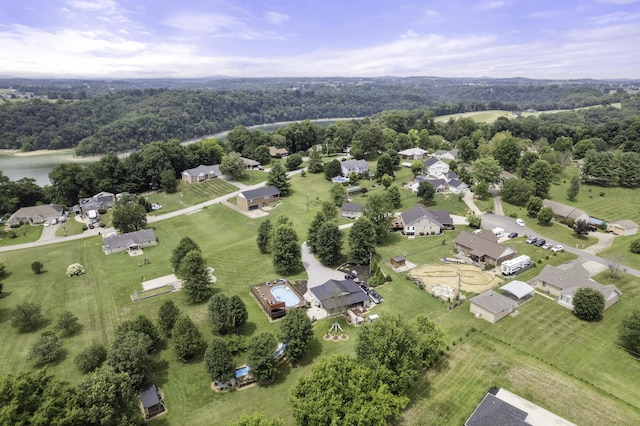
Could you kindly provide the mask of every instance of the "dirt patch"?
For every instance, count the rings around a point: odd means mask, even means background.
[[[504,281],[490,272],[484,271],[478,267],[471,265],[459,265],[437,264],[435,265],[421,265],[411,270],[408,275],[411,279],[419,281],[423,283],[426,291],[433,293],[430,289],[439,286],[447,286],[453,289],[453,295],[457,296],[458,280],[459,276],[461,290],[465,292],[481,293],[502,283]]]

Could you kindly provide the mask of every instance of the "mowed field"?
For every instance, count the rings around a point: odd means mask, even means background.
[[[502,386],[578,424],[636,424],[640,414],[640,389],[637,384],[640,363],[617,345],[617,323],[640,303],[640,286],[629,277],[613,282],[624,292],[621,302],[607,311],[601,322],[585,323],[576,319],[571,312],[540,296],[520,308],[519,316],[506,318],[494,326],[473,316],[467,303],[449,312],[447,304],[427,294],[404,276],[388,270],[394,281],[377,288],[386,301],[373,309],[380,315],[400,314],[410,318],[420,313],[427,314],[443,328],[450,343],[445,355],[434,369],[422,375],[411,388],[412,401],[401,424],[416,425],[462,425],[491,386]],[[8,276],[3,279],[5,296],[0,302],[0,375],[15,373],[33,368],[26,358],[29,348],[42,331],[52,329],[57,315],[67,308],[77,316],[84,329],[77,335],[63,340],[66,356],[47,371],[75,384],[82,378],[72,362],[78,352],[93,342],[110,345],[115,327],[122,321],[143,314],[155,320],[159,306],[170,298],[197,323],[206,341],[210,338],[205,305],[187,305],[181,291],[133,303],[129,295],[142,287],[140,282],[172,273],[168,258],[182,237],[189,236],[201,247],[207,265],[213,267],[217,281],[213,291],[241,297],[249,312],[249,320],[240,332],[247,340],[258,332],[278,333],[279,322],[270,322],[249,294],[250,285],[276,278],[269,256],[260,254],[255,243],[256,230],[263,219],[253,220],[219,204],[196,213],[153,224],[159,244],[143,251],[152,263],[138,267],[141,259],[123,254],[104,256],[99,237],[34,249],[3,253],[0,262],[7,264]],[[153,423],[160,425],[193,425],[226,424],[237,419],[241,413],[262,412],[267,418],[283,418],[287,425],[294,423],[288,400],[289,392],[299,376],[308,373],[314,361],[335,354],[353,354],[359,329],[341,322],[350,339],[339,342],[322,340],[334,320],[323,320],[314,324],[316,335],[306,358],[296,367],[283,366],[275,383],[224,394],[213,392],[200,358],[188,364],[176,361],[170,343],[154,356],[155,383],[162,388],[169,413]],[[293,176],[292,194],[270,213],[271,220],[282,214],[292,219],[301,240],[322,202],[328,199],[329,184],[322,175]],[[394,233],[378,250],[382,263],[401,253],[415,264],[433,263],[453,253],[452,241],[464,226],[440,236],[408,239]],[[19,334],[10,324],[10,310],[17,304],[29,301],[41,304],[50,323],[33,333]],[[564,253],[547,259],[519,279],[529,279],[547,262],[557,265],[575,258],[572,254]],[[82,262],[88,274],[68,279],[64,274],[68,264]],[[402,190],[403,209],[416,203],[415,195]],[[36,276],[29,267],[36,259],[44,264],[46,273]],[[511,242],[518,248],[526,245],[520,241]],[[245,360],[241,355],[235,361],[240,366]],[[290,279],[307,277],[303,272]],[[607,284],[607,277],[597,278]],[[348,229],[345,233],[345,254]],[[445,203],[460,203],[450,199]]]
[[[178,192],[172,194],[168,194],[163,192],[155,192],[147,194],[142,194],[152,203],[157,203],[163,205],[162,209],[151,212],[150,215],[157,215],[182,209],[212,199],[225,195],[238,190],[239,188],[221,178],[217,178],[195,184],[187,184],[181,181],[178,188]]]

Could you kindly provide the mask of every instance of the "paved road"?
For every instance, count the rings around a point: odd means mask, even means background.
[[[517,232],[520,234],[531,235],[540,235],[526,227],[521,227],[516,224],[514,219],[509,217],[496,215],[497,214],[484,214],[482,218],[482,228],[489,230],[498,227],[505,229],[506,233]],[[565,245],[543,235],[547,242],[553,245],[558,244],[562,244],[565,250],[576,255],[585,260],[596,262],[607,267],[609,266],[610,262],[609,260],[600,257],[588,251]],[[640,277],[640,271],[623,265],[622,271],[634,276]]]

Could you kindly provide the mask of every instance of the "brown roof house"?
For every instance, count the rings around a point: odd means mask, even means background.
[[[493,324],[516,310],[517,303],[509,298],[498,293],[492,290],[488,290],[470,299],[470,312],[474,314],[477,318],[481,318]]]
[[[400,214],[403,226],[403,234],[408,236],[423,235],[433,235],[440,234],[446,229],[453,229],[453,221],[448,211],[440,210],[429,210],[419,204]]]
[[[274,186],[269,186],[241,192],[237,197],[237,206],[243,210],[248,211],[266,207],[279,200],[280,191]]]
[[[222,175],[220,171],[219,165],[201,165],[195,168],[184,170],[182,173],[182,178],[183,182],[188,183],[196,183],[205,181],[211,179],[216,178]]]
[[[511,247],[502,245],[486,238],[463,231],[458,236],[454,241],[455,248],[475,262],[499,266],[503,261],[511,259],[516,256],[516,251]]]
[[[60,205],[53,204],[44,205],[25,207],[20,208],[10,216],[8,223],[16,225],[22,223],[37,224],[41,224],[47,221],[60,218],[63,213],[63,209]]]
[[[273,158],[282,158],[288,156],[289,152],[286,148],[278,148],[274,146],[270,146],[269,149],[270,156]]]
[[[614,235],[629,236],[636,235],[638,232],[638,225],[634,222],[630,220],[619,220],[615,221],[607,222],[607,231],[616,234]]]
[[[542,206],[551,208],[553,212],[554,216],[560,219],[572,219],[574,222],[579,220],[584,221],[589,221],[589,216],[583,211],[574,207],[565,205],[551,200],[545,199]]]
[[[128,233],[103,237],[103,250],[105,254],[112,254],[126,251],[133,252],[138,251],[145,247],[151,246],[157,244],[156,236],[152,229],[146,229]]]
[[[529,281],[529,284],[548,294],[558,298],[558,304],[570,309],[574,309],[573,300],[576,292],[582,288],[591,288],[602,293],[605,301],[605,310],[617,303],[622,292],[614,285],[603,285],[594,281],[588,277],[587,271],[579,264],[570,265],[565,269],[547,264],[538,276]]]
[[[341,217],[356,219],[363,216],[363,205],[359,203],[344,202],[341,207]]]

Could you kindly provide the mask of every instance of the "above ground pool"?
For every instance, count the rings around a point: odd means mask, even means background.
[[[344,183],[349,182],[349,179],[345,177],[338,176],[333,178],[332,177],[332,182],[335,183]]]
[[[235,371],[235,376],[236,378],[240,378],[245,376],[249,374],[250,368],[249,366],[242,366],[244,367],[237,368]]]
[[[286,307],[290,307],[295,306],[301,301],[296,294],[287,286],[280,285],[271,288],[271,293],[277,300],[281,302],[285,302]]]

